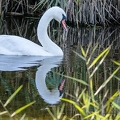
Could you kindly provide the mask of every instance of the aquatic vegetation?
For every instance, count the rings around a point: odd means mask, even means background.
[[[18,93],[22,88],[24,86],[21,85],[8,99],[4,104],[0,99],[0,103],[3,108],[3,111],[0,111],[0,118],[1,120],[3,115],[8,115],[9,117],[9,118],[13,119],[15,115],[16,115],[21,112],[28,107],[35,103],[35,101],[28,103],[30,104],[25,105],[20,108],[19,107],[16,111],[15,110],[12,114],[8,108],[7,107],[9,103],[10,105],[10,103]],[[23,120],[25,118],[25,114],[22,114],[24,115],[20,118]]]
[[[99,85],[98,89],[95,89],[94,86],[95,77],[94,77],[102,64],[104,63],[105,59],[108,55],[111,49],[111,46],[110,46],[105,49],[97,56],[95,56],[95,52],[97,51],[98,45],[97,43],[94,48],[91,49],[91,44],[89,44],[85,52],[82,46],[80,47],[81,51],[82,54],[78,53],[74,51],[75,54],[79,56],[79,58],[85,62],[87,71],[86,75],[87,83],[86,83],[84,79],[82,81],[80,78],[80,80],[73,77],[71,77],[64,75],[63,76],[72,80],[75,81],[79,82],[84,85],[84,88],[81,92],[79,86],[77,86],[75,96],[71,95],[70,93],[70,96],[73,96],[74,99],[65,98],[61,98],[61,100],[68,103],[73,105],[78,112],[72,117],[70,118],[66,115],[64,115],[64,113],[60,113],[63,112],[65,109],[66,105],[65,104],[64,110],[62,110],[59,114],[63,114],[63,115],[63,119],[67,118],[72,120],[76,119],[76,117],[83,120],[83,119],[98,120],[107,120],[107,119],[111,120],[116,119],[114,120],[119,120],[120,118],[120,105],[118,101],[119,101],[120,97],[120,90],[118,90],[114,93],[110,95],[109,93],[109,89],[106,89],[102,95],[103,89],[103,88],[107,86],[107,85],[114,77],[118,80],[120,80],[119,77],[116,76],[117,73],[120,69],[120,63],[116,61],[112,60],[111,60],[116,66],[116,68],[114,68],[113,72],[109,74],[109,77],[105,79],[107,80],[101,82],[101,85]],[[56,118],[58,117],[53,115],[55,114],[51,113],[53,111],[52,109],[50,113],[50,108],[48,112],[52,115],[52,118]]]

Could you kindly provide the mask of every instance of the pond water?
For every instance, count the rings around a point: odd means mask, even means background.
[[[86,76],[86,67],[84,61],[77,55],[73,52],[75,51],[81,54],[80,45],[82,45],[85,50],[90,42],[92,42],[90,49],[92,50],[97,42],[99,45],[96,51],[94,57],[96,57],[101,51],[107,47],[112,44],[111,51],[97,73],[94,78],[94,89],[97,90],[102,83],[109,77],[109,73],[113,73],[112,72],[116,66],[109,60],[112,59],[120,61],[120,51],[119,53],[120,45],[120,29],[116,27],[116,28],[89,27],[87,28],[71,28],[69,27],[67,32],[63,32],[63,30],[59,27],[57,23],[52,22],[50,27],[48,29],[49,36],[53,39],[55,43],[59,45],[64,51],[64,57],[47,57],[13,56],[8,56],[0,55],[0,100],[4,103],[15,90],[21,85],[23,85],[23,87],[19,93],[15,97],[7,107],[11,114],[17,109],[33,101],[36,101],[36,103],[29,107],[19,114],[14,117],[19,118],[26,112],[26,119],[33,120],[31,119],[42,120],[48,120],[52,119],[46,108],[49,108],[56,116],[56,111],[63,107],[63,102],[59,99],[62,97],[74,100],[76,100],[78,96],[85,87],[84,85],[76,81],[67,78],[62,76],[63,74],[69,76],[84,80],[84,81],[88,82]],[[10,34],[22,36],[31,40],[39,44],[37,40],[36,30],[38,21],[38,19],[18,18],[8,18],[1,21],[0,34]],[[103,89],[101,94],[104,94],[107,89],[109,89],[109,95],[113,93],[120,88],[120,83],[115,78],[109,82],[108,86]],[[71,105],[65,102],[65,108],[63,113],[69,117],[72,117],[79,112]],[[4,115],[3,118],[7,120],[9,115]],[[0,105],[0,112],[4,111],[3,107]],[[65,89],[60,90],[60,84]],[[117,76],[120,76],[120,73],[118,72]]]

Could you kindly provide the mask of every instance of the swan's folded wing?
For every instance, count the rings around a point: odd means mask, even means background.
[[[43,47],[42,47],[31,41],[21,37],[9,35],[0,35],[0,54],[11,55],[34,55],[38,56],[36,55],[43,56],[51,56],[51,54],[44,50]]]

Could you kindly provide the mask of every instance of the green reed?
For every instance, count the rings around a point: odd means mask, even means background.
[[[94,48],[91,48],[91,44],[90,43],[85,51],[82,46],[80,47],[81,51],[82,54],[73,51],[86,65],[87,72],[86,77],[87,81],[86,83],[84,79],[77,79],[77,78],[64,75],[63,75],[64,77],[80,83],[84,85],[84,88],[81,92],[79,86],[73,89],[76,89],[75,97],[74,96],[70,94],[70,96],[74,97],[75,99],[63,98],[61,98],[61,100],[70,104],[74,106],[77,111],[78,112],[74,114],[73,117],[70,118],[66,115],[64,115],[64,111],[66,106],[65,104],[64,110],[63,110],[58,114],[62,114],[61,120],[67,119],[74,120],[77,116],[79,119],[86,120],[114,120],[112,119],[119,120],[120,118],[120,105],[118,101],[119,101],[120,97],[120,90],[118,90],[114,93],[113,94],[109,94],[109,89],[106,89],[106,92],[102,95],[103,88],[107,86],[108,84],[112,79],[112,78],[116,78],[116,80],[120,80],[119,76],[118,78],[117,75],[117,73],[120,69],[120,63],[116,61],[112,60],[111,60],[116,66],[113,71],[112,73],[108,73],[109,75],[104,82],[101,78],[101,85],[96,89],[94,88],[95,78],[94,76],[96,76],[97,72],[102,64],[104,63],[106,57],[108,56],[111,49],[111,46],[110,46],[105,49],[97,56],[96,57],[96,53],[98,46],[98,44],[95,45]],[[54,115],[57,113],[53,113],[52,110],[48,109],[50,110],[48,111],[54,120],[58,120],[57,116]]]
[[[0,119],[2,119],[2,116],[7,115],[9,115],[7,116],[11,119],[14,119],[14,116],[21,112],[28,107],[35,103],[35,101],[28,103],[28,104],[21,107],[16,110],[12,113],[11,114],[10,110],[8,110],[7,106],[9,105],[7,104],[11,104],[10,103],[18,93],[22,88],[24,86],[22,85],[9,97],[5,103],[3,103],[0,99],[0,103],[3,109],[3,111],[0,111]],[[25,114],[20,118],[23,120],[25,118]]]

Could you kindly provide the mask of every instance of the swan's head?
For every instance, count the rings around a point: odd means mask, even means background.
[[[51,8],[47,11],[50,11],[51,13],[52,16],[53,14],[53,18],[61,24],[62,24],[63,28],[66,30],[67,30],[66,23],[66,19],[67,19],[65,11],[61,8],[57,6],[55,6]]]

